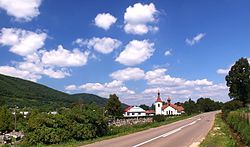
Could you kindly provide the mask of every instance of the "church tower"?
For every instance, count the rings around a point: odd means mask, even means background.
[[[163,103],[160,97],[160,93],[158,90],[158,95],[156,100],[155,103],[155,114],[157,115],[161,115],[162,113],[162,107]]]

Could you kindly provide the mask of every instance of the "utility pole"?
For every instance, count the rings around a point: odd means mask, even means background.
[[[16,130],[16,104],[14,110],[15,123],[14,126],[15,124],[14,129],[14,133]]]

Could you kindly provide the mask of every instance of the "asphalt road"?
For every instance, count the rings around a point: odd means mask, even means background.
[[[188,119],[182,120],[177,122],[162,126],[135,133],[124,136],[111,139],[102,141],[87,145],[85,146],[92,147],[137,147],[141,146],[146,147],[187,147],[191,146],[193,147],[198,146],[199,142],[205,137],[211,128],[214,122],[216,112],[211,112],[207,113],[204,113],[193,117]]]

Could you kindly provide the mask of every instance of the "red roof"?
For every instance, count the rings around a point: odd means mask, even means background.
[[[155,102],[162,102],[161,98],[158,97]]]
[[[124,112],[128,112],[132,107],[133,109],[133,106],[131,106],[127,107],[125,110],[124,108]]]
[[[153,110],[146,110],[145,113],[150,114],[151,113],[155,113],[155,111]]]
[[[185,109],[181,106],[179,106],[172,104],[165,104],[164,106],[163,104],[162,110],[163,110],[169,106],[175,109],[179,112],[183,111]]]

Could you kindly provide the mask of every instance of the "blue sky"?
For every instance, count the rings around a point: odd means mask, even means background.
[[[40,83],[56,89],[70,93],[77,93],[84,92],[96,94],[105,97],[112,93],[116,93],[122,102],[133,105],[137,105],[145,103],[149,105],[155,101],[156,91],[160,90],[164,101],[168,97],[172,98],[174,102],[187,100],[190,96],[195,100],[200,97],[210,97],[219,101],[229,101],[228,90],[224,78],[232,64],[241,57],[250,57],[250,1],[246,0],[235,1],[231,0],[187,1],[169,1],[165,0],[149,1],[119,1],[114,0],[100,1],[96,0],[86,1],[32,0],[28,2],[21,0],[0,0],[0,73],[25,79]]]

